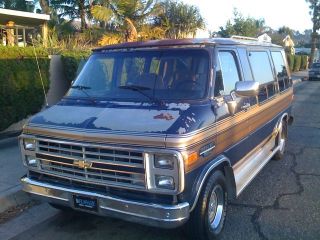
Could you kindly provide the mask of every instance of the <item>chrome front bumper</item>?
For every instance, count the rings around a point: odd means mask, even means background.
[[[182,203],[175,205],[167,205],[147,203],[126,200],[91,192],[68,188],[53,185],[33,180],[27,177],[23,177],[21,180],[24,191],[33,195],[33,197],[44,200],[48,202],[68,206],[74,209],[73,195],[80,195],[95,198],[98,200],[98,210],[95,214],[123,219],[129,221],[139,223],[146,225],[164,228],[175,228],[185,223],[189,217],[189,203]],[[76,210],[81,210],[77,208]]]

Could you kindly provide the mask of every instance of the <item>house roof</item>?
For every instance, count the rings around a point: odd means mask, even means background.
[[[45,22],[50,20],[50,15],[33,13],[29,12],[19,11],[15,10],[3,9],[0,8],[0,25],[6,25],[9,21],[13,21],[16,25],[31,26],[38,26],[44,23]]]

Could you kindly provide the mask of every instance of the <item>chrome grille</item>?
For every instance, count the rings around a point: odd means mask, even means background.
[[[117,186],[131,188],[145,189],[145,170],[143,153],[141,152],[124,149],[113,148],[100,145],[89,145],[77,143],[38,139],[37,144],[36,157],[39,161],[39,170],[44,173],[49,174],[63,178],[73,180],[78,180],[86,182],[108,186]]]

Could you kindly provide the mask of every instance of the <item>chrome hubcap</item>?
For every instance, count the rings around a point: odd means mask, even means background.
[[[286,139],[286,133],[284,132],[283,125],[281,128],[281,132],[279,136],[279,140],[280,152],[283,153],[285,149]]]
[[[210,226],[211,224],[212,229],[216,229],[219,225],[221,221],[223,216],[224,204],[224,193],[222,188],[220,185],[216,185],[218,186],[215,186],[211,194],[208,207],[208,219]]]

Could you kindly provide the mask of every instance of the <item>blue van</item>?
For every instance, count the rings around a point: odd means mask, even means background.
[[[57,208],[69,207],[77,210],[163,228],[175,228],[187,222],[193,226],[189,229],[191,239],[213,239],[221,233],[226,217],[228,201],[236,198],[267,163],[272,158],[283,159],[287,138],[287,127],[292,122],[291,107],[293,96],[292,84],[283,49],[276,45],[240,37],[226,39],[201,39],[167,40],[118,44],[95,49],[91,56],[65,96],[59,103],[35,115],[24,127],[20,140],[23,162],[29,171],[22,179],[23,190]]]

